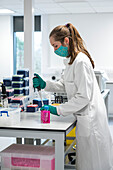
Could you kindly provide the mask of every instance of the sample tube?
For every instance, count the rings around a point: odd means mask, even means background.
[[[48,110],[48,106],[45,106],[45,110],[42,110],[41,113],[41,123],[50,123],[50,111]]]

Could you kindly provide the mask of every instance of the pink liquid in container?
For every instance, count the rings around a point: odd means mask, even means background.
[[[41,113],[41,123],[50,123],[50,111],[48,110],[48,106],[45,106],[45,110],[42,110]]]

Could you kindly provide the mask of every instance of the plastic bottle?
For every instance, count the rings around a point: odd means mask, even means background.
[[[47,106],[45,106],[45,110],[42,110],[41,113],[41,123],[50,123],[50,111],[48,109],[50,108]]]

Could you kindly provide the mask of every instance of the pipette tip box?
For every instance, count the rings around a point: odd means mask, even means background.
[[[40,109],[42,106],[42,104],[41,99],[36,98],[34,99],[33,100],[33,104],[37,104]]]
[[[23,83],[25,82],[21,81],[12,81],[12,87],[15,88],[22,88],[23,87]]]
[[[38,104],[38,107],[41,108],[42,107],[42,103],[41,99],[36,98],[34,99],[33,100],[33,104]],[[43,99],[44,106],[45,105],[49,105],[49,99]]]
[[[3,82],[6,87],[12,87],[12,78],[3,78]]]
[[[14,96],[23,95],[23,88],[14,88]]]
[[[49,105],[49,99],[45,99],[47,98],[43,99],[44,106],[45,105]]]
[[[6,90],[7,96],[8,97],[10,97],[14,95],[14,89],[8,89]]]
[[[13,97],[11,103],[16,103],[22,105],[24,104],[24,98],[22,97]]]
[[[34,112],[38,111],[38,105],[37,104],[33,104],[31,105],[27,105],[26,112]]]
[[[18,76],[19,75],[23,75],[23,77],[29,77],[29,69],[25,68],[26,69],[18,70],[17,71]]]
[[[23,75],[13,75],[12,77],[12,81],[23,81]]]

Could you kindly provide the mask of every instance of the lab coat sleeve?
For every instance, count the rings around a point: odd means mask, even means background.
[[[56,93],[61,92],[65,93],[65,89],[64,80],[64,76],[62,75],[60,80],[56,82],[48,81],[46,81],[46,84],[45,91],[52,92],[58,92]]]
[[[75,69],[74,70],[74,84],[73,89],[75,85],[77,87],[77,91],[69,101],[64,104],[61,104],[61,105],[57,107],[58,114],[60,114],[64,116],[71,114],[84,114],[88,114],[86,111],[86,113],[84,112],[84,108],[88,105],[91,99],[93,91],[93,74],[93,70],[92,66],[88,64],[81,61],[81,62],[77,64]]]

